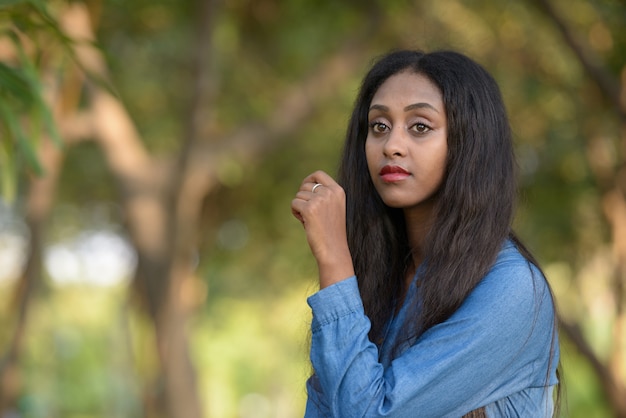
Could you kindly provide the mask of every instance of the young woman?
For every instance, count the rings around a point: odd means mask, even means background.
[[[516,191],[515,164],[510,128],[499,89],[492,77],[480,66],[460,53],[400,51],[388,54],[375,63],[363,81],[348,128],[338,182],[320,170],[305,178],[292,203],[292,213],[304,226],[309,245],[319,267],[320,291],[307,299],[313,313],[310,357],[315,372],[307,382],[308,398],[305,417],[550,417],[554,412],[553,390],[558,384],[559,349],[552,292],[536,262],[511,231]]]

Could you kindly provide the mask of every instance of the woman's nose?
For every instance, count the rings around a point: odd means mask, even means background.
[[[402,128],[393,128],[389,134],[383,146],[383,152],[386,157],[399,156],[404,156],[406,151],[405,134],[406,134]]]

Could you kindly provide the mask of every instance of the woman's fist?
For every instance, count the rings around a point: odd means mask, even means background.
[[[323,171],[317,171],[304,179],[291,205],[292,214],[302,223],[305,229],[308,243],[320,269],[320,284],[322,288],[337,281],[350,277],[354,274],[351,258],[347,243],[346,224],[346,197],[343,188],[331,177]]]

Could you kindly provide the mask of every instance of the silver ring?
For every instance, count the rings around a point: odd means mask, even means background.
[[[312,188],[312,193],[315,193],[316,189],[321,186],[323,185],[319,183],[316,183]]]

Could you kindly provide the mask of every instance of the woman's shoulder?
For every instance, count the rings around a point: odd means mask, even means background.
[[[504,263],[518,263],[528,265],[528,261],[521,253],[513,241],[506,239],[503,243],[495,261],[494,267]]]
[[[541,304],[546,300],[551,299],[548,284],[540,269],[523,256],[513,242],[507,240],[503,245],[494,263],[489,271],[469,296],[470,299],[477,298],[484,301],[488,300],[487,304],[491,304],[502,307],[509,312],[516,311],[522,312]]]
[[[543,356],[546,352],[543,347],[549,347],[554,323],[554,307],[549,287],[546,280],[540,270],[524,257],[513,243],[507,242],[503,246],[492,268],[471,293],[458,311],[460,317],[473,319],[477,326],[492,338],[512,350],[518,350],[529,343],[534,348],[526,350],[527,355]]]
[[[508,287],[518,285],[523,287],[530,286],[534,288],[538,285],[545,285],[546,281],[541,270],[523,255],[512,241],[506,240],[503,244],[491,268],[486,275],[483,281],[499,283]]]

